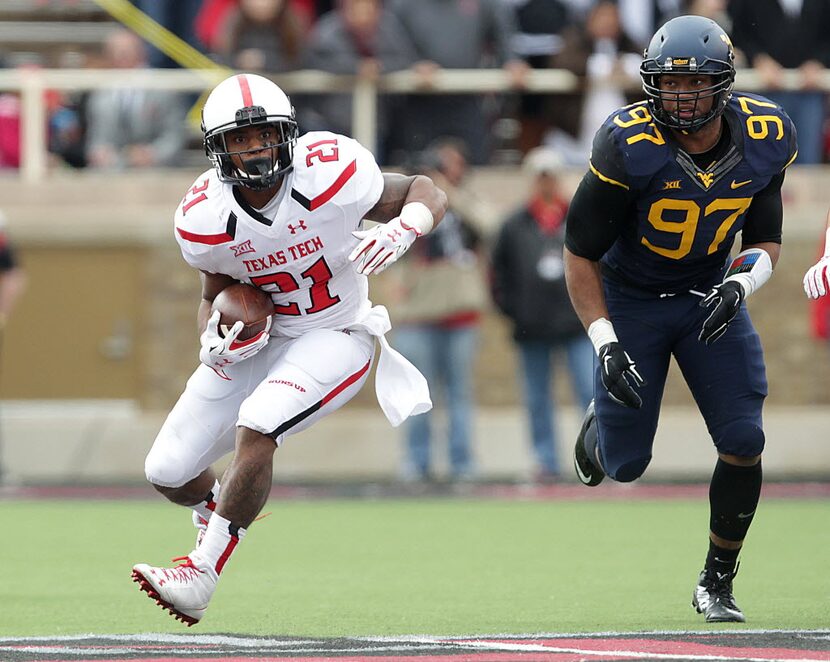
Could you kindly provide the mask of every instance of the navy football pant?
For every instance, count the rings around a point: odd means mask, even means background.
[[[599,369],[595,373],[596,409],[600,458],[606,473],[614,480],[625,482],[635,480],[644,472],[650,461],[670,359],[673,355],[697,403],[718,452],[743,457],[759,455],[763,451],[762,404],[768,392],[762,348],[745,306],[742,307],[724,335],[709,347],[697,338],[709,311],[699,306],[701,298],[690,293],[661,298],[605,281],[605,289],[608,310],[620,343],[633,360],[647,384],[637,389],[644,403],[639,410],[624,407],[612,401],[602,384]],[[691,440],[677,439],[671,443],[687,443]]]

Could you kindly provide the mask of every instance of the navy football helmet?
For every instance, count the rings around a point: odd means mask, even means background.
[[[720,115],[724,110],[731,95],[735,76],[734,53],[731,41],[723,29],[711,19],[693,15],[686,15],[669,20],[654,35],[645,51],[640,73],[650,109],[655,121],[666,127],[687,132],[695,132]],[[714,85],[692,92],[669,92],[660,90],[660,77],[667,75],[703,74],[713,76]],[[694,112],[690,118],[680,117],[679,104],[681,98],[686,106],[692,100]],[[712,108],[699,116],[696,112],[701,99],[712,97]],[[665,101],[673,102],[675,110],[671,113],[664,108]]]

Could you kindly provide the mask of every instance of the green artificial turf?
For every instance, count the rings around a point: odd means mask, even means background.
[[[195,628],[186,628],[155,606],[130,580],[131,566],[138,561],[159,565],[190,551],[195,536],[187,511],[160,501],[0,501],[0,636],[152,632],[221,632],[302,636],[509,633],[702,629],[707,626],[688,603],[705,555],[709,505],[704,500],[537,502],[485,500],[371,500],[270,502],[265,510],[274,514],[255,524],[228,564],[206,616]],[[830,532],[827,502],[816,500],[764,500],[749,536],[735,593],[751,628],[826,628],[826,607],[830,592]]]

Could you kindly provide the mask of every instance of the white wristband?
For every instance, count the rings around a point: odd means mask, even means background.
[[[404,205],[402,209],[399,217],[403,225],[414,230],[417,235],[421,236],[430,232],[434,225],[434,219],[432,213],[424,203],[420,202],[409,202]]]
[[[587,332],[598,356],[601,348],[601,347],[611,342],[618,342],[612,323],[607,319],[603,317],[596,320],[589,325]]]
[[[748,297],[768,280],[772,274],[773,269],[770,256],[764,249],[752,248],[739,253],[731,263],[724,281],[738,281],[744,289],[744,298]]]

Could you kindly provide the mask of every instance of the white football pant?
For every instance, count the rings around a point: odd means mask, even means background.
[[[368,377],[374,353],[375,339],[365,332],[315,329],[297,338],[272,337],[266,347],[252,357],[224,369],[231,380],[223,379],[209,367],[201,364],[187,382],[186,388],[164,423],[145,461],[145,474],[151,483],[166,487],[179,487],[196,477],[226,454],[234,450],[236,426],[243,426],[273,437],[278,446],[286,436],[298,433],[344,405],[356,395]]]

